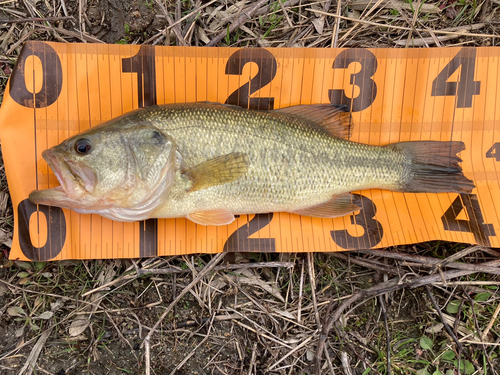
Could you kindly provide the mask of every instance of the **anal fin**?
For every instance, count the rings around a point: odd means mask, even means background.
[[[230,211],[221,209],[222,210],[207,211],[203,211],[190,214],[185,217],[197,224],[204,225],[226,225],[232,223],[235,219],[234,215]]]
[[[352,213],[360,210],[362,208],[355,204],[359,201],[356,196],[348,193],[335,196],[330,200],[321,204],[292,212],[293,213],[301,215],[322,218],[328,218],[341,217]]]

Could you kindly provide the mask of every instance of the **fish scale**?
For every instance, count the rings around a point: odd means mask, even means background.
[[[121,181],[97,181],[96,192],[100,183],[107,186],[115,185],[116,189],[100,199],[113,207],[100,209],[98,213],[108,217],[131,221],[151,217],[187,217],[201,224],[223,224],[234,220],[234,214],[245,214],[287,211],[321,217],[341,216],[360,208],[353,205],[353,196],[345,193],[365,189],[378,188],[404,192],[470,192],[475,185],[462,174],[456,154],[464,148],[462,142],[403,142],[382,147],[356,143],[341,137],[350,132],[351,118],[343,109],[330,105],[297,106],[273,111],[256,111],[218,104],[192,103],[154,106],[129,113],[71,138],[52,150],[60,167],[68,163],[80,163],[83,170],[91,170],[102,179],[106,179],[106,158],[113,160],[113,154],[127,145],[119,145],[118,133],[134,146],[134,152],[122,151],[126,156],[122,162],[130,168],[153,168],[149,164],[155,162],[155,173],[144,182],[136,178],[135,183],[142,188],[134,193],[134,200],[122,198],[113,201],[113,197],[127,195],[120,188]],[[94,149],[87,155],[75,155],[72,145],[79,139],[88,139]],[[41,201],[43,191],[33,195],[33,201]],[[90,212],[81,201],[78,208],[83,212]],[[95,202],[97,198],[88,193],[88,202]],[[165,185],[161,190],[159,184]]]

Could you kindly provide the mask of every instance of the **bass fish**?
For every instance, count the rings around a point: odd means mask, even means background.
[[[233,215],[284,212],[322,218],[332,218],[346,215],[360,210],[359,200],[349,192],[367,189],[385,189],[397,192],[470,193],[475,184],[462,173],[457,153],[465,149],[463,142],[424,141],[402,142],[381,146],[366,145],[348,140],[352,127],[351,117],[344,107],[327,104],[301,105],[270,111],[255,111],[227,105],[204,103],[191,103],[154,106],[133,111],[76,135],[43,152],[43,157],[58,179],[60,186],[45,190],[33,191],[28,198],[34,203],[68,208],[80,213],[95,213],[114,220],[131,222],[151,218],[186,218],[201,225],[226,225],[236,219]]]

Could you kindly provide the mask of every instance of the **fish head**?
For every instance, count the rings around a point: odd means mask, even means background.
[[[157,128],[149,124],[140,123],[136,125],[122,128],[114,126],[97,127],[70,138],[43,152],[42,156],[54,173],[61,186],[44,190],[33,191],[28,198],[34,203],[68,208],[83,213],[97,213],[116,220],[127,221],[142,220],[150,215],[169,191],[174,179],[176,168],[176,145],[172,138]]]

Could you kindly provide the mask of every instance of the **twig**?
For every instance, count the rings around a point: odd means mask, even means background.
[[[492,317],[490,321],[484,331],[482,336],[482,340],[484,340],[493,326],[494,323],[500,312],[500,304],[499,302]]]
[[[352,375],[352,371],[350,365],[348,356],[346,352],[344,351],[342,351],[341,356],[341,360],[342,368],[344,369],[344,373],[347,375]]]
[[[268,0],[260,0],[252,5],[248,11],[242,11],[240,15],[233,21],[229,27],[229,33],[233,32],[240,25],[253,16],[260,7],[264,4],[268,2]],[[212,39],[206,46],[209,47],[214,46],[223,39],[227,34],[227,29],[225,29]]]
[[[63,16],[59,17],[54,17],[32,18],[22,18],[6,20],[0,20],[0,24],[24,23],[37,22],[51,22],[56,21],[71,20],[75,20],[73,16]]]
[[[186,46],[188,45],[182,36],[182,31],[179,24],[176,24],[165,7],[161,1],[162,0],[156,0],[156,2],[167,21],[172,28],[175,35],[177,39],[177,45]]]
[[[144,275],[153,274],[182,274],[191,272],[191,269],[184,269],[172,267],[173,268],[153,269],[137,268],[135,274],[126,274],[110,282],[82,294],[82,298],[88,295],[110,287],[122,281],[130,281]],[[239,269],[260,268],[273,268],[280,267],[289,268],[294,266],[294,262],[256,262],[258,263],[238,264],[230,264],[218,266],[214,268],[214,272],[219,271]],[[198,272],[204,268],[195,267],[194,269]],[[132,270],[134,266],[130,266],[125,272]]]
[[[321,323],[318,310],[316,294],[315,274],[314,270],[313,257],[313,253],[308,252],[310,253],[307,253],[307,262],[308,266],[309,280],[311,285],[311,289],[312,299],[314,310],[316,321],[318,328],[321,326]]]
[[[480,18],[481,21],[485,21],[488,17],[490,14],[490,8],[491,8],[490,4],[490,0],[485,0],[482,5],[481,13]]]
[[[310,8],[307,9],[307,10],[315,13],[324,14],[328,16],[334,17],[346,20],[357,23],[367,24],[373,26],[408,31],[412,30],[425,33],[429,31],[425,29],[416,28],[414,29],[409,27],[399,26],[387,24],[383,24],[370,21],[356,19],[338,15],[336,14],[324,12]],[[433,30],[434,33],[439,34],[444,34],[470,36],[479,37],[498,38],[498,35],[486,34],[480,34],[464,32],[456,31]],[[462,28],[467,30],[467,25]]]
[[[313,334],[312,334],[305,340],[298,345],[290,351],[279,360],[273,364],[268,368],[268,371],[271,371],[273,369],[280,363],[294,353],[303,347],[310,341],[312,340],[314,336],[318,331],[317,329]]]
[[[378,264],[372,261],[366,259],[362,259],[355,257],[351,255],[348,256],[343,253],[339,252],[331,252],[329,256],[346,261],[348,260],[352,263],[371,269],[375,270],[382,273],[389,273],[395,275],[399,275],[400,271],[396,268],[388,265]]]
[[[280,267],[289,268],[294,266],[294,262],[257,262],[259,263],[235,264],[228,264],[215,267],[214,271],[234,270],[239,269],[264,268],[275,268]],[[192,271],[190,269],[170,268],[163,269],[139,269],[138,271],[140,276],[147,274],[175,274],[188,273]],[[198,272],[204,268],[194,267],[193,269]]]
[[[332,42],[331,47],[333,48],[337,48],[338,44],[338,37],[340,29],[340,19],[338,16],[335,21],[335,22],[332,34]],[[340,16],[341,10],[341,0],[337,0],[337,6],[336,13],[339,17]]]
[[[351,305],[363,298],[372,298],[377,295],[395,291],[405,288],[414,288],[426,285],[438,281],[442,281],[442,278],[447,279],[464,276],[473,273],[473,271],[448,271],[441,274],[436,274],[417,278],[411,281],[403,282],[398,278],[393,278],[386,282],[378,284],[368,289],[358,291],[349,298],[344,300],[324,324],[320,335],[316,353],[315,364],[317,370],[320,366],[322,353],[324,345],[329,333],[333,326],[339,319],[342,313]],[[334,303],[333,299],[330,303]]]
[[[302,257],[302,262],[300,279],[299,290],[298,302],[297,313],[297,322],[301,323],[301,316],[302,304],[303,292],[304,272],[304,260]]]
[[[391,336],[388,324],[387,313],[384,299],[382,295],[379,295],[378,297],[381,307],[381,309],[384,321],[384,325],[386,332],[386,340],[387,362],[387,375],[391,375],[391,369],[392,365],[391,364]]]
[[[282,1],[278,1],[278,2],[285,17],[290,28],[293,28],[293,24],[290,19],[287,12],[285,7]]]
[[[446,321],[441,311],[441,309],[437,303],[428,285],[425,285],[426,290],[429,297],[443,324],[446,330],[449,335],[453,340],[457,346],[458,348],[459,353],[465,353],[465,354],[471,363],[474,364],[474,360],[469,354],[467,351],[465,351],[462,345],[449,325]]]
[[[286,347],[292,349],[292,347],[281,340],[275,338],[271,336],[247,325],[241,322],[235,320],[235,323],[244,328],[254,333],[259,336],[263,337],[273,342],[274,342],[282,347]],[[245,318],[245,316],[241,314],[241,318]],[[239,313],[234,310],[236,313]]]
[[[449,263],[456,261],[464,257],[477,251],[481,251],[485,247],[478,245],[474,246],[471,246],[451,255],[443,260],[439,262],[438,267],[440,267],[444,266]]]
[[[38,28],[42,28],[46,30],[51,30],[49,31],[56,30],[58,33],[72,37],[78,38],[84,42],[88,41],[94,43],[104,43],[104,42],[92,36],[82,32],[82,34],[64,29],[56,27],[50,27],[46,25],[40,24],[35,26]]]
[[[133,347],[129,341],[123,335],[116,324],[107,311],[105,311],[106,314],[108,318],[117,332],[120,339],[128,345],[131,350],[133,354],[136,358],[137,360],[137,356],[135,355]]]
[[[335,373],[332,362],[330,356],[328,352],[328,345],[325,345],[324,348],[324,353],[328,366],[329,369],[332,375],[335,375]]]
[[[179,370],[197,351],[201,346],[205,344],[205,342],[209,339],[212,328],[213,322],[215,315],[215,313],[211,318],[209,327],[207,333],[205,337],[184,359],[171,371],[170,375],[176,374],[178,369]]]
[[[64,16],[68,16],[67,8],[66,7],[65,0],[61,0],[61,5],[63,12],[66,15]]]
[[[150,341],[152,336],[155,332],[161,323],[170,312],[174,306],[178,303],[183,296],[187,293],[206,275],[214,268],[225,255],[225,253],[219,253],[214,256],[206,266],[200,271],[195,279],[183,289],[181,293],[170,304],[164,312],[160,317],[146,337],[142,345],[146,346],[145,347],[146,357],[146,374],[149,375],[150,373]]]
[[[255,342],[252,349],[252,354],[250,363],[248,371],[248,375],[252,375],[252,371],[255,366],[256,362],[256,356],[257,346],[257,342]]]
[[[183,17],[171,24],[165,29],[168,30],[176,26],[182,22],[183,21],[192,16],[194,12],[195,13],[198,12],[214,3],[215,2],[220,0],[212,0],[205,4],[204,4],[198,8],[187,14]]]
[[[51,326],[50,328],[43,332],[38,339],[36,343],[33,347],[24,365],[19,372],[18,375],[31,375],[41,351],[45,344],[53,329]]]
[[[447,267],[475,272],[482,272],[500,275],[500,259],[492,261],[476,264],[470,264],[455,262],[449,262],[429,257],[404,253],[399,253],[381,250],[359,250],[358,253],[373,255],[407,261],[412,261],[420,263],[424,266],[437,267],[435,266],[443,265]],[[479,250],[482,248],[474,246],[475,250]]]

